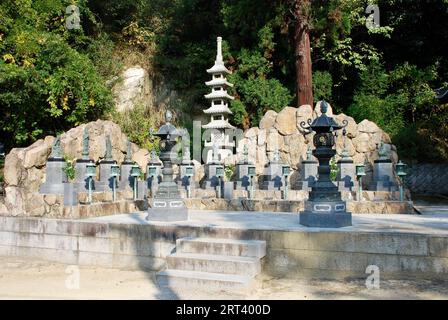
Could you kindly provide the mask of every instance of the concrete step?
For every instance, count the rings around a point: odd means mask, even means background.
[[[258,282],[253,277],[238,275],[234,275],[214,273],[194,271],[176,270],[167,269],[156,274],[157,283],[161,287],[174,289],[196,288],[207,288],[207,290],[217,290],[243,292],[249,292],[257,288]]]
[[[239,275],[254,276],[260,273],[261,267],[260,259],[255,257],[234,256],[222,255],[217,255],[177,252],[166,257],[167,261],[167,265],[169,269],[184,270],[206,272]]]
[[[263,258],[266,253],[266,242],[257,240],[243,240],[225,239],[203,238],[181,238],[176,241],[177,252],[184,253],[196,253],[214,255],[220,255]]]

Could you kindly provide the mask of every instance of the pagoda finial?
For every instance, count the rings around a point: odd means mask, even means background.
[[[217,53],[216,57],[215,64],[223,64],[222,47],[222,37],[217,37]]]

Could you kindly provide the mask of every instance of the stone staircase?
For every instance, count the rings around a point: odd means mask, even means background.
[[[261,260],[266,254],[266,241],[250,240],[216,239],[212,238],[181,238],[176,241],[176,251],[166,257],[167,265],[167,269],[157,273],[156,278],[160,287],[167,287],[173,290],[191,289],[193,288],[197,290],[204,289],[208,291],[219,291],[243,293],[250,293],[258,287],[259,282],[256,277],[261,271]]]

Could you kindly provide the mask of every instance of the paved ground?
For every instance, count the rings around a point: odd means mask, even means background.
[[[113,223],[134,224],[175,225],[182,225],[216,227],[222,227],[242,229],[275,230],[294,230],[319,231],[319,228],[307,228],[299,224],[298,214],[284,213],[275,213],[239,211],[190,210],[190,220],[179,222],[149,222],[145,220],[146,212],[139,213],[108,216],[84,219],[87,221],[92,221]],[[448,211],[441,207],[437,210],[421,206],[420,209],[425,213],[421,215],[386,214],[363,214],[353,215],[353,226],[335,229],[324,229],[340,232],[362,231],[369,232],[395,232],[448,235]]]
[[[213,295],[190,290],[179,292],[175,295],[162,292],[155,283],[154,274],[141,271],[127,271],[115,269],[84,267],[79,268],[79,290],[74,287],[72,267],[62,264],[36,260],[12,257],[0,257],[0,299],[160,299],[173,298],[196,299],[329,299],[448,299],[448,282],[424,281],[425,280],[413,281],[381,280],[379,289],[367,289],[363,280],[343,279],[339,281],[320,281],[264,279],[262,288],[253,294],[246,296],[238,296],[220,293]]]

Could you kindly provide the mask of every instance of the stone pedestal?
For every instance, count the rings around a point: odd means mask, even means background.
[[[152,200],[150,202],[151,206],[148,210],[148,215],[146,219],[149,221],[179,221],[188,220],[188,210],[180,196],[177,184],[173,181],[165,181],[159,185],[159,188]]]
[[[348,226],[352,225],[352,220],[351,213],[346,211],[346,205],[345,201],[309,201],[305,201],[305,210],[300,213],[300,224],[306,226],[311,227],[336,228]]]
[[[250,187],[250,178],[248,174],[248,169],[251,164],[247,163],[237,163],[236,168],[236,174],[235,189],[241,189],[248,190]],[[256,185],[254,185],[254,189],[256,189]],[[256,184],[254,179],[253,183]]]
[[[79,192],[84,192],[88,191],[89,186],[88,185],[88,180],[86,176],[87,170],[87,164],[95,162],[91,159],[80,159],[76,161],[75,166],[75,179],[74,183],[75,189]],[[95,182],[96,181],[92,180],[92,190],[96,189],[95,188]]]
[[[117,162],[114,160],[104,160],[106,161],[101,161],[99,165],[100,173],[100,179],[95,184],[95,190],[98,191],[112,191],[113,180],[111,177],[111,166]]]
[[[206,178],[203,184],[203,188],[208,189],[212,189],[216,188],[219,184],[220,183],[219,179],[216,175],[216,168],[223,165],[219,163],[210,163],[205,165],[205,174]]]
[[[46,178],[45,183],[41,185],[39,189],[39,193],[44,194],[64,194],[64,182],[67,182],[67,176],[65,172],[64,173],[65,162],[63,158],[48,158],[46,165]]]
[[[262,182],[260,188],[260,189],[267,190],[280,190],[283,185],[282,176],[282,163],[271,162],[265,167],[263,176],[261,178]]]
[[[293,189],[298,190],[304,190],[309,191],[311,187],[312,188],[314,184],[317,179],[317,175],[318,161],[312,160],[303,160],[301,163],[301,174],[300,176],[296,181]]]
[[[162,176],[163,178],[162,171],[162,164],[160,163],[149,163],[147,167],[146,174],[146,181],[147,189],[152,191],[153,193],[157,192],[159,184],[162,182]],[[156,176],[154,177],[150,177],[148,173],[149,173],[149,166],[155,166],[157,167],[156,172]]]
[[[65,184],[64,182],[64,191],[63,200],[64,206],[74,206],[78,204],[77,193],[75,184],[66,182]]]
[[[121,164],[120,169],[120,180],[118,186],[119,190],[132,190],[133,188],[133,178],[131,175],[131,169],[133,165],[133,162],[128,162],[126,161]]]
[[[186,174],[186,168],[189,166],[193,166],[193,169],[194,168],[193,164],[189,164],[183,163],[179,165],[179,174],[176,179],[176,181],[179,187],[185,190],[186,190],[189,185],[192,191],[197,188],[198,188],[198,184],[196,181],[196,173],[194,169],[193,170],[193,176],[189,177]]]
[[[356,179],[356,167],[351,159],[342,159],[337,162],[338,173],[337,171],[337,178],[336,178],[339,191],[358,191],[358,182]]]
[[[136,199],[139,200],[145,200],[147,196],[148,189],[147,182],[145,181],[137,181],[137,195]]]
[[[373,176],[372,181],[369,186],[369,190],[376,191],[394,191],[398,190],[398,187],[394,180],[393,165],[392,161],[389,159],[380,159],[374,161]]]

